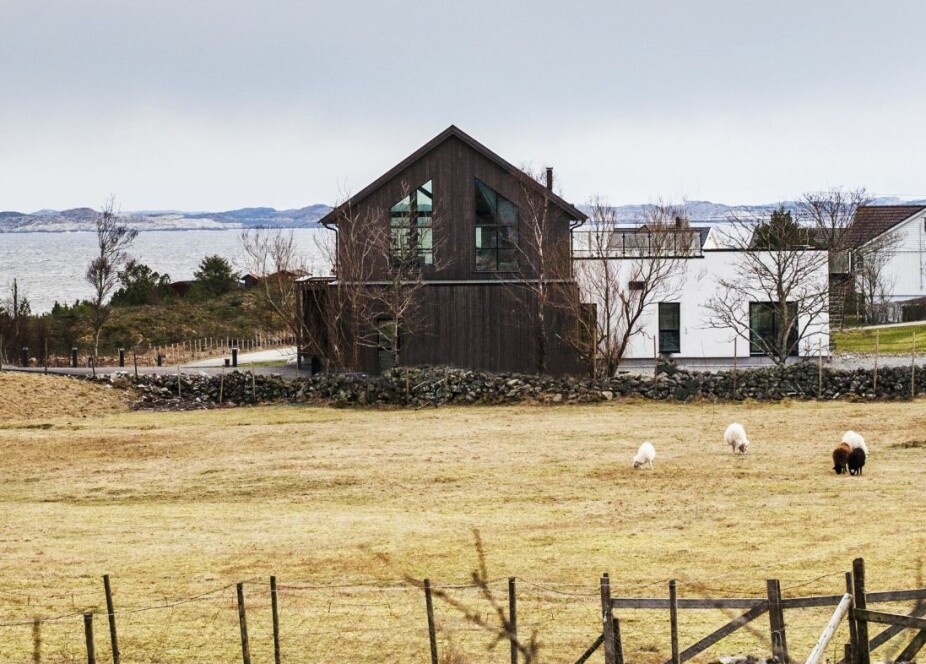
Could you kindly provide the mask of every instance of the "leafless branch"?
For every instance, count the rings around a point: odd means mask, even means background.
[[[110,196],[104,203],[96,220],[96,230],[97,250],[85,274],[85,279],[94,289],[93,298],[91,302],[91,324],[94,341],[94,356],[99,355],[99,342],[101,330],[108,320],[110,313],[109,299],[118,282],[118,270],[127,258],[126,252],[139,232],[121,223],[114,196]]]
[[[729,330],[781,366],[797,350],[799,342],[810,328],[821,324],[829,311],[829,289],[827,269],[827,253],[804,245],[806,234],[785,209],[781,208],[760,224],[737,219],[731,220],[731,231],[726,234],[738,253],[733,276],[717,278],[717,293],[706,303],[708,327]],[[776,322],[773,333],[769,335],[755,334],[750,319],[750,303],[757,303],[765,307]]]
[[[681,290],[685,261],[700,250],[699,234],[691,229],[682,208],[661,202],[647,207],[643,225],[629,230],[620,226],[613,208],[600,197],[589,201],[590,225],[578,235],[576,269],[584,300],[595,304],[594,322],[587,324],[593,331],[597,352],[596,375],[611,376],[616,372],[632,340],[641,333],[645,316],[658,302],[676,299]]]

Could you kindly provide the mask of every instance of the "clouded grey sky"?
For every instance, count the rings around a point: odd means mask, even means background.
[[[591,2],[475,0],[448,2],[327,0],[0,0],[0,210],[98,206],[111,191],[124,209],[227,209],[261,204],[281,208],[336,201],[342,189],[358,190],[452,122],[514,163],[553,164],[566,197],[578,203],[599,192],[615,203],[688,198],[734,203],[770,202],[835,185],[864,186],[875,193],[926,197],[926,3],[921,0],[648,0]]]

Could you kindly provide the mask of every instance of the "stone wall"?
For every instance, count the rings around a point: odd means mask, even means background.
[[[717,401],[807,399],[820,399],[895,400],[911,399],[911,368],[881,368],[875,389],[873,370],[839,371],[823,368],[822,391],[817,365],[808,363],[779,368],[767,368],[715,373],[681,371],[670,365],[663,366],[657,377],[623,374],[609,380],[557,379],[525,375],[491,374],[441,367],[396,369],[375,377],[346,374],[323,375],[293,379],[235,371],[222,376],[183,375],[178,383],[177,375],[141,376],[136,380],[123,376],[99,378],[135,388],[140,392],[139,408],[180,409],[276,402],[319,403],[338,407],[367,406],[424,407],[448,404],[587,403],[623,398],[636,398],[667,401],[713,400]],[[917,367],[912,393],[926,395],[926,367]]]

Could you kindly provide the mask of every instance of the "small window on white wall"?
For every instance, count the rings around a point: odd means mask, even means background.
[[[659,304],[658,315],[659,321],[659,352],[662,354],[675,353],[680,353],[680,303],[675,303],[663,302]]]

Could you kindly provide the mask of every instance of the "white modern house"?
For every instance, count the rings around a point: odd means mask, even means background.
[[[669,355],[682,362],[697,363],[706,360],[731,361],[734,357],[759,364],[767,361],[756,338],[777,333],[777,321],[769,297],[758,281],[745,278],[746,252],[741,248],[749,245],[751,238],[742,236],[749,230],[721,224],[713,226],[692,226],[680,231],[687,239],[677,243],[681,248],[673,269],[674,274],[644,308],[639,318],[637,330],[631,337],[623,359],[631,364],[660,355]],[[608,261],[617,275],[616,282],[631,296],[641,272],[640,266],[648,260],[644,227],[627,227],[616,232],[606,251],[592,251],[578,230],[574,239],[574,264],[584,301],[594,303],[600,313],[604,305],[600,290],[594,286],[595,261]],[[800,357],[829,356],[829,318],[827,307],[821,306],[813,315],[799,316],[793,354]],[[808,250],[802,258],[807,258],[811,267],[802,286],[808,297],[819,297],[828,290],[827,252]],[[722,297],[731,303],[740,333],[719,321],[710,301]],[[773,252],[753,252],[750,260],[770,260]],[[721,285],[723,281],[743,284],[736,294]],[[798,288],[789,301],[806,295]]]
[[[900,303],[914,299],[926,297],[926,205],[891,205],[886,206],[865,206],[858,209],[853,223],[849,230],[849,238],[856,264],[867,252],[878,251],[882,252],[884,264],[882,270],[884,300],[895,305],[891,309],[891,318],[900,319]],[[856,265],[852,267],[856,273],[861,266]]]

